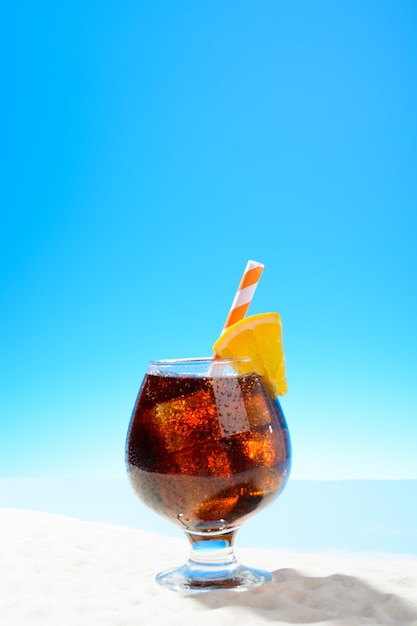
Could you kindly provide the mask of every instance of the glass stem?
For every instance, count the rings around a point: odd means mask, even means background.
[[[238,562],[234,553],[233,542],[237,529],[221,535],[214,536],[186,534],[190,543],[191,551],[188,561],[181,567],[163,572],[157,575],[156,580],[161,584],[175,590],[190,593],[225,589],[241,591],[254,588],[271,581],[271,573],[246,567]]]
[[[216,579],[230,578],[239,566],[234,552],[233,543],[235,535],[237,531],[235,530],[226,534],[212,537],[207,537],[199,535],[193,535],[186,533],[190,543],[191,551],[189,559],[187,564],[192,578],[199,578],[201,575],[203,579],[211,578]]]

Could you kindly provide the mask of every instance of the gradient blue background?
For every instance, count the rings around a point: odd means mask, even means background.
[[[417,3],[412,0],[331,0],[191,1],[65,0],[61,2],[6,1],[0,25],[1,67],[0,388],[0,477],[124,477],[124,441],[131,410],[149,358],[209,355],[225,319],[246,261],[252,257],[266,266],[249,313],[277,310],[283,318],[289,392],[282,401],[292,435],[294,454],[293,479],[417,479],[417,296],[416,292],[417,118]]]

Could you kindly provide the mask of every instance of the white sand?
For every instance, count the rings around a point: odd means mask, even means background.
[[[247,593],[217,592],[185,597],[161,587],[153,580],[156,571],[179,564],[186,560],[188,549],[186,540],[156,536],[138,530],[81,521],[51,514],[20,510],[2,509],[0,513],[0,626],[98,626],[169,625],[228,626],[263,623],[290,624],[310,624],[316,626],[388,625],[393,626],[417,625],[417,561],[415,557],[309,555],[291,554],[275,551],[237,550],[238,558],[249,565],[264,567],[273,571],[273,581],[269,585]]]

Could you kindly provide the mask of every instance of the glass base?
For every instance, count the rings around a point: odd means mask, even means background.
[[[272,576],[269,572],[247,567],[239,563],[236,559],[232,545],[226,540],[207,539],[199,541],[191,539],[192,548],[189,560],[181,567],[159,573],[156,577],[157,582],[170,589],[188,594],[219,590],[246,591],[263,585],[271,581]]]

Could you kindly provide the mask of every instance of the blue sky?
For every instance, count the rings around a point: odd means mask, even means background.
[[[42,2],[8,1],[0,27],[1,64],[0,315],[0,476],[114,477],[124,475],[124,438],[137,391],[149,359],[209,355],[222,326],[247,259],[262,261],[266,267],[249,313],[279,310],[283,319],[289,391],[282,401],[293,441],[293,478],[417,478],[417,334],[416,253],[417,215],[417,4],[412,0],[375,0],[332,2],[323,0],[178,2],[125,0]]]

